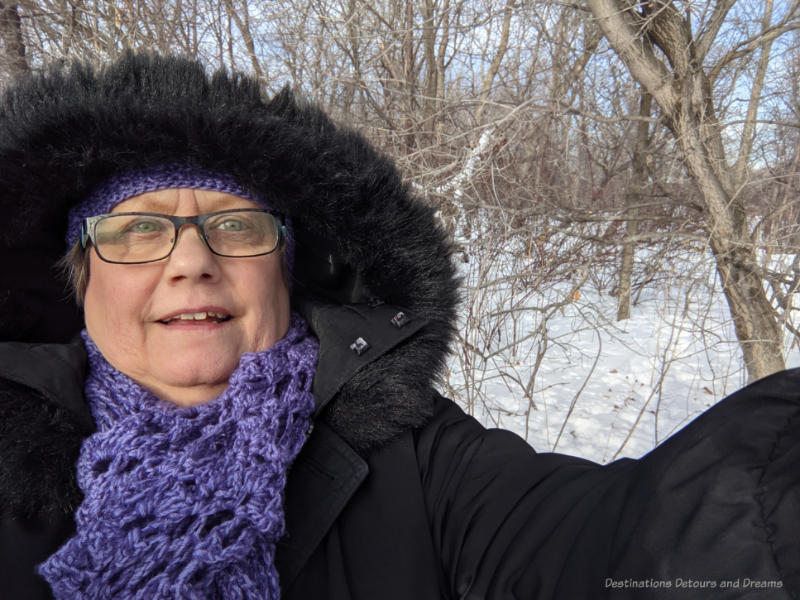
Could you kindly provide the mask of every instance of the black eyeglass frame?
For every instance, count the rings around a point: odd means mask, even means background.
[[[241,209],[231,209],[188,217],[184,217],[145,212],[130,212],[108,213],[85,218],[81,223],[80,241],[82,248],[85,250],[90,240],[94,246],[99,258],[105,262],[113,264],[143,264],[160,261],[169,257],[177,245],[180,229],[188,223],[196,226],[202,240],[210,252],[218,256],[230,258],[246,258],[270,254],[280,248],[286,238],[286,228],[283,215],[276,211],[268,209],[243,208]],[[156,217],[168,220],[174,225],[174,236],[172,246],[167,254],[159,258],[143,261],[124,262],[110,260],[104,257],[98,249],[95,240],[96,227],[99,222],[107,218],[118,216],[133,216]],[[221,253],[214,250],[208,240],[204,228],[205,222],[209,219],[225,213],[257,212],[269,214],[274,218],[278,227],[278,234],[275,246],[269,251],[245,255],[230,255]]]

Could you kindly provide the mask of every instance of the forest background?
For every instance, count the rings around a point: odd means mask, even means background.
[[[407,0],[40,0],[0,3],[0,85],[54,61],[75,58],[101,64],[130,47],[200,56],[211,70],[222,66],[256,75],[268,96],[287,84],[324,107],[336,120],[363,132],[396,162],[417,194],[432,205],[453,239],[466,288],[454,354],[440,387],[483,422],[511,427],[540,450],[565,450],[603,461],[644,452],[714,402],[744,384],[800,362],[800,0]]]

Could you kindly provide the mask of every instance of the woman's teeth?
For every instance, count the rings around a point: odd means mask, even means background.
[[[182,321],[200,321],[205,320],[224,321],[230,318],[229,315],[207,311],[208,312],[202,312],[182,313],[160,321],[163,323],[168,323],[179,320]]]

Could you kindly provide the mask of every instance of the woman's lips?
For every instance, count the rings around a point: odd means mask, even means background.
[[[182,325],[205,324],[216,324],[228,321],[232,317],[229,313],[218,310],[192,310],[175,313],[158,320],[158,322],[167,325]]]

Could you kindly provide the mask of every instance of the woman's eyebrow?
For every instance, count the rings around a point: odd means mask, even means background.
[[[161,200],[154,198],[142,197],[123,201],[113,208],[111,212],[146,212],[164,214],[172,214],[177,203],[168,201]]]
[[[175,213],[178,200],[167,199],[142,195],[141,197],[124,200],[117,205],[111,212],[146,212],[171,215]],[[199,198],[200,213],[208,213],[235,208],[249,208],[255,206],[254,203],[240,197],[223,193],[217,193],[209,192],[208,195],[204,194]]]

